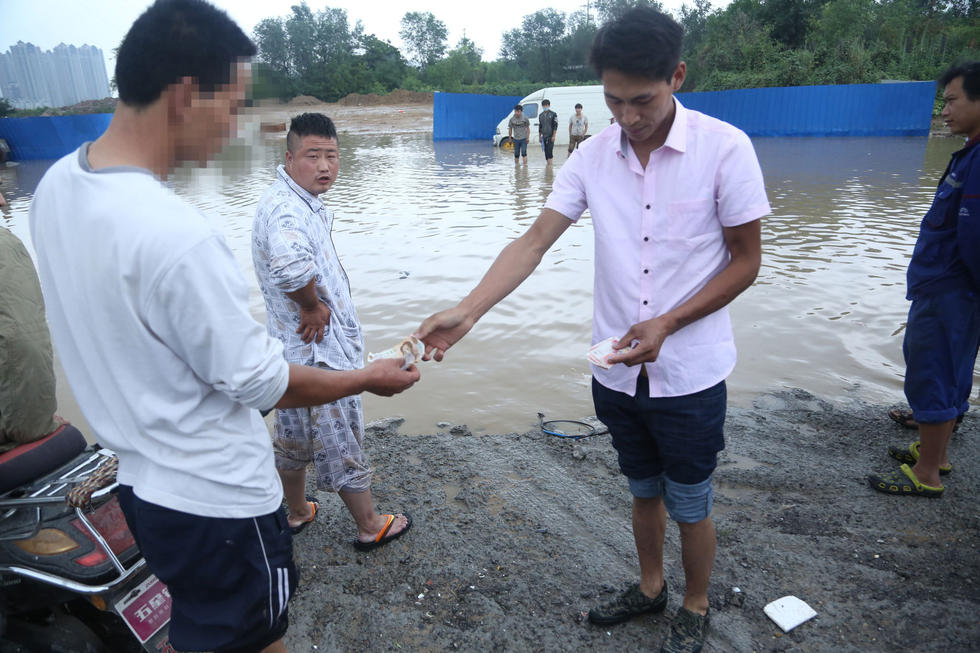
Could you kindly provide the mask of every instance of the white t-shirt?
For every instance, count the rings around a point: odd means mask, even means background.
[[[86,145],[55,163],[40,182],[30,210],[30,224],[52,336],[71,388],[98,441],[119,453],[118,482],[132,486],[140,499],[176,510],[203,516],[246,518],[274,512],[283,496],[267,429],[257,410],[272,408],[283,395],[288,383],[288,367],[279,344],[248,313],[248,286],[223,237],[212,229],[203,215],[180,199],[147,170],[127,166],[91,171]]]

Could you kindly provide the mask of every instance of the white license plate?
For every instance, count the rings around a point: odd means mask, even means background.
[[[152,575],[115,604],[116,609],[130,629],[143,644],[169,622],[171,609],[171,598],[167,587]]]

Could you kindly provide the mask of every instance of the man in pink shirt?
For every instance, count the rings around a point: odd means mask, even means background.
[[[680,59],[683,29],[668,16],[643,6],[604,26],[596,35],[590,58],[602,80],[606,101],[617,122],[585,142],[560,170],[544,209],[526,233],[505,247],[479,285],[455,307],[426,318],[417,333],[437,361],[492,307],[525,280],[564,231],[589,208],[595,232],[595,269],[593,343],[616,336],[619,343],[610,370],[593,366],[593,394],[597,415],[609,428],[633,497],[633,528],[642,578],[616,599],[589,612],[590,622],[607,625],[666,608],[668,590],[663,567],[663,545],[668,513],[680,528],[686,592],[661,651],[701,651],[708,623],[708,585],[715,552],[711,479],[718,451],[724,448],[725,379],[734,367],[736,353],[726,305],[754,282],[761,263],[761,217],[770,212],[760,168],[749,138],[733,126],[683,107],[673,96],[685,80],[686,66]]]

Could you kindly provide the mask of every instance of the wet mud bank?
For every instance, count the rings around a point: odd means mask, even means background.
[[[423,435],[399,434],[397,418],[375,424],[368,436],[368,452],[377,471],[374,492],[379,510],[410,512],[415,526],[405,537],[367,554],[353,551],[354,525],[337,497],[320,492],[321,517],[294,541],[302,584],[290,607],[289,651],[407,650],[412,651],[593,651],[656,650],[683,595],[678,529],[669,524],[665,556],[671,595],[666,613],[603,629],[588,624],[585,613],[639,575],[630,527],[631,501],[607,433],[575,442],[531,431],[475,437],[460,423]],[[950,443],[954,472],[945,478],[947,494],[939,500],[883,496],[869,489],[867,472],[897,469],[886,448],[916,438],[887,418],[887,406],[866,404],[856,397],[829,402],[797,389],[758,396],[751,408],[729,408],[727,444],[716,473],[715,522],[719,540],[711,592],[712,618],[705,651],[910,651],[980,650],[980,518],[976,496],[980,490],[980,410],[969,413]],[[763,614],[764,604],[786,595],[797,595],[819,614],[787,634]],[[740,600],[732,598],[732,587],[741,589]]]

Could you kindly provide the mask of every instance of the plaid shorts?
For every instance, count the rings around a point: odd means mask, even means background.
[[[318,487],[323,490],[361,492],[371,488],[372,471],[362,448],[364,430],[361,397],[350,396],[328,404],[307,408],[277,409],[274,422],[273,443],[277,470],[301,470],[313,461],[316,471]]]

